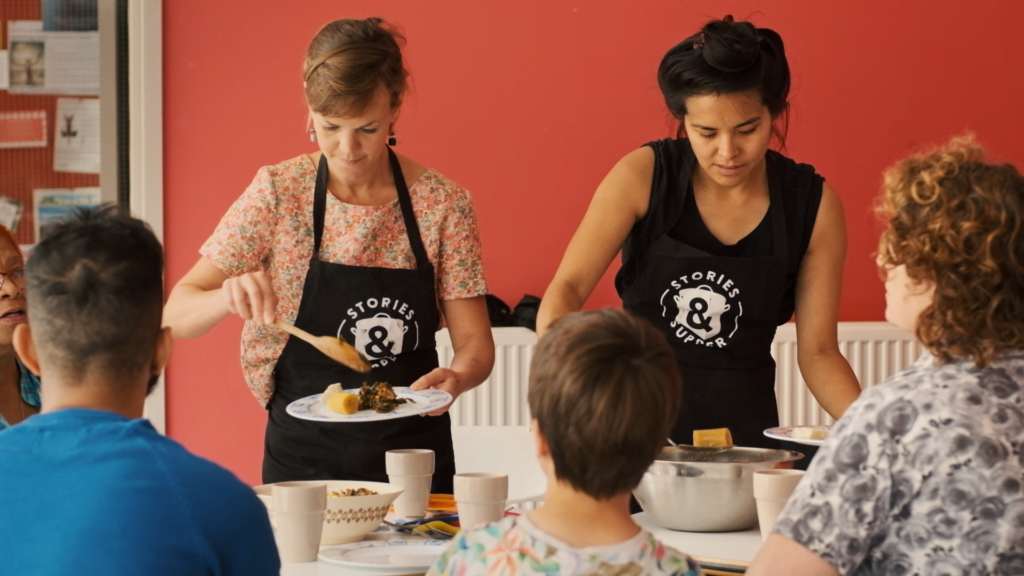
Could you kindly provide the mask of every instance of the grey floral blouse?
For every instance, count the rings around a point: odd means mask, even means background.
[[[1002,354],[992,365],[979,370],[968,360],[941,365],[927,352],[908,368],[878,386],[865,391],[834,428],[773,529],[803,545],[846,575],[986,575],[1001,576],[1024,575],[1024,350]]]

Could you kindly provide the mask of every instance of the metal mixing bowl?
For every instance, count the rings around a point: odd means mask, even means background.
[[[791,468],[795,461],[803,458],[803,454],[786,450],[738,447],[726,448],[697,447],[680,445],[665,447],[644,475],[634,494],[641,506],[654,522],[663,527],[676,530],[700,532],[720,532],[746,530],[757,525],[756,505],[753,493],[753,473],[757,470],[776,468]]]

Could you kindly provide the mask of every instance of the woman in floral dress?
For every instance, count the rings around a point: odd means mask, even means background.
[[[443,409],[429,418],[408,418],[368,423],[323,424],[295,419],[284,412],[290,402],[320,392],[331,382],[353,389],[369,379],[419,389],[438,388],[456,397],[484,381],[492,368],[494,349],[483,295],[487,292],[476,220],[468,193],[442,175],[391,149],[407,78],[400,46],[404,39],[382,19],[340,20],[325,25],[311,41],[304,64],[304,87],[311,122],[310,135],[319,150],[259,170],[252,184],[234,204],[200,251],[202,257],[171,292],[164,318],[177,338],[200,337],[231,313],[246,319],[242,337],[242,365],[247,384],[269,413],[263,468],[264,482],[305,479],[359,479],[385,481],[384,452],[399,448],[429,448],[436,452],[434,491],[450,492],[454,465],[449,416]],[[353,343],[370,361],[373,370],[366,376],[334,362],[303,341],[289,336],[273,325],[278,318],[316,335],[337,336]],[[434,336],[442,322],[449,328],[455,352],[450,368],[438,368]]]

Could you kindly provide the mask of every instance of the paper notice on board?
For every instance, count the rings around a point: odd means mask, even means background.
[[[39,189],[33,190],[33,197],[36,243],[40,238],[40,230],[48,224],[69,219],[79,208],[99,206],[100,202],[100,187],[84,187],[72,189]]]
[[[6,90],[9,86],[9,58],[7,50],[0,50],[0,90]]]
[[[48,146],[47,127],[46,120],[47,116],[46,111],[40,110],[19,111],[0,112],[0,148],[44,147]]]
[[[22,202],[18,200],[4,196],[0,196],[0,225],[4,226],[10,231],[15,232],[19,223],[23,207]]]
[[[100,173],[100,112],[99,99],[58,98],[56,107],[54,137],[54,172]]]
[[[8,30],[8,64],[9,92],[17,94],[66,94],[99,95],[99,41],[98,32],[43,32],[41,21],[11,21]]]

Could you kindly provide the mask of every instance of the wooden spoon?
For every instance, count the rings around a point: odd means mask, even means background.
[[[371,367],[365,357],[349,343],[336,337],[328,336],[314,336],[278,318],[274,324],[279,328],[300,339],[312,345],[328,357],[358,372],[363,373],[369,372]]]

